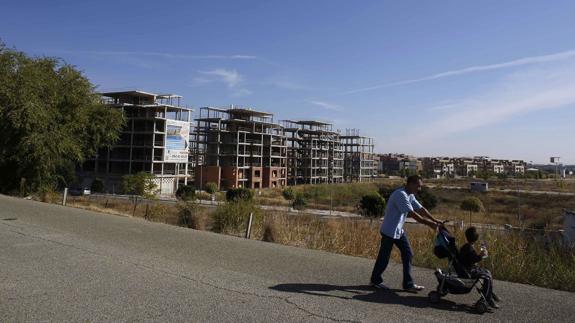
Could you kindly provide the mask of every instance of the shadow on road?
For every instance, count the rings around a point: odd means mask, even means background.
[[[275,286],[270,287],[270,289],[282,292],[297,293],[323,297],[328,297],[362,301],[374,303],[389,304],[398,304],[416,308],[431,308],[448,311],[460,312],[475,313],[472,307],[464,304],[460,304],[447,300],[443,299],[437,304],[431,304],[428,300],[427,293],[419,294],[396,289],[382,290],[377,290],[372,287],[367,285],[345,286],[322,284],[280,284]]]

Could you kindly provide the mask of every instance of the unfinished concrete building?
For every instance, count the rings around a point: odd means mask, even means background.
[[[107,192],[119,194],[123,175],[147,172],[155,175],[155,182],[159,191],[160,195],[172,195],[179,185],[186,184],[192,179],[192,172],[189,166],[189,138],[191,126],[192,109],[180,106],[181,96],[170,94],[156,94],[137,90],[129,91],[101,93],[103,103],[112,108],[123,110],[127,123],[120,135],[119,141],[110,148],[102,148],[93,159],[87,160],[80,168],[80,176],[83,180],[83,185],[88,187],[95,178],[103,179]]]
[[[297,121],[285,120],[281,122],[284,127],[287,138],[288,150],[288,157],[287,161],[288,171],[288,185],[329,183],[339,183],[343,182],[343,152],[339,138],[339,133],[333,130],[332,124],[318,121]]]
[[[361,136],[358,129],[346,129],[346,136],[340,136],[340,140],[344,153],[344,181],[349,182],[361,182],[374,180],[377,175],[377,161],[375,160],[374,147],[374,139],[370,137]]]
[[[273,114],[244,108],[231,108],[225,109],[209,107],[203,107],[200,111],[193,137],[194,162],[196,166],[195,174],[196,186],[202,190],[208,182],[216,183],[219,189],[224,189],[243,187],[254,189],[265,188],[282,187],[286,185],[286,174],[287,152],[286,139],[282,125],[273,122]]]

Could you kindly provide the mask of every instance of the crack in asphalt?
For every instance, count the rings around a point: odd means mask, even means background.
[[[340,322],[359,323],[363,321],[339,319],[316,313],[309,310],[298,304],[289,297],[283,297],[275,295],[263,295],[261,294],[237,290],[220,286],[185,275],[150,266],[137,262],[130,261],[116,257],[111,255],[80,247],[59,241],[45,238],[17,230],[11,229],[7,230],[11,232],[34,239],[48,242],[80,251],[121,262],[121,263],[128,264],[155,272],[165,274],[177,278],[183,279],[213,288],[246,296],[250,296],[269,299],[270,298],[276,299],[282,301],[311,316],[336,322]],[[0,222],[0,224],[13,228],[22,229],[21,227]]]

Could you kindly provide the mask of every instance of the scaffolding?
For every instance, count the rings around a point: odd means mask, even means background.
[[[346,136],[340,136],[340,140],[344,151],[344,181],[349,182],[362,182],[374,180],[377,175],[377,161],[375,160],[374,147],[374,138],[362,136],[359,133],[359,129],[346,129]]]
[[[200,190],[209,182],[217,183],[218,189],[224,189],[243,187],[254,189],[265,188],[282,187],[286,185],[287,145],[283,127],[273,121],[273,114],[245,108],[224,108],[204,107],[200,109],[200,114],[196,121],[196,126],[192,138],[196,185]]]
[[[101,148],[94,157],[87,160],[80,166],[81,177],[84,181],[83,185],[88,186],[93,179],[100,178],[104,180],[106,192],[119,193],[123,175],[145,172],[153,174],[160,195],[171,195],[176,191],[179,185],[184,185],[192,180],[192,171],[189,164],[189,135],[191,131],[192,109],[180,106],[181,96],[172,94],[157,94],[136,90],[126,91],[101,93],[101,102],[111,108],[122,110],[126,118],[126,125],[121,131],[119,140],[111,147]]]
[[[288,185],[308,184],[331,183],[339,183],[343,182],[343,152],[339,138],[339,133],[334,131],[332,124],[318,121],[301,121],[283,120],[282,124],[286,133],[288,148],[287,160],[288,174]]]

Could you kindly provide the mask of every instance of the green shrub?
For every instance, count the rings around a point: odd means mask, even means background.
[[[282,197],[283,195],[284,199],[291,201],[295,199],[296,195],[292,187],[285,187],[282,192]]]
[[[218,187],[216,183],[212,182],[209,182],[205,184],[205,191],[210,194],[214,194],[218,191]]]
[[[359,207],[362,211],[363,215],[371,217],[379,217],[384,215],[385,208],[386,202],[384,198],[377,192],[373,192],[363,196],[360,201]]]
[[[397,188],[393,188],[382,186],[378,188],[378,191],[379,195],[385,199],[387,201],[388,201],[391,195],[396,189]]]
[[[432,193],[430,189],[427,187],[423,187],[416,195],[417,200],[423,205],[426,209],[431,210],[437,206],[438,202],[436,195]]]
[[[240,200],[242,199],[231,202],[227,202],[224,204],[218,206],[212,214],[213,224],[212,230],[219,233],[234,234],[239,234],[244,232],[246,228],[250,213],[254,213],[254,219],[252,223],[255,227],[255,222],[261,221],[261,212],[251,200]]]
[[[484,211],[484,207],[482,201],[476,197],[472,197],[464,200],[462,202],[460,206],[461,209],[469,212],[469,222],[472,222],[471,215],[472,217],[472,213],[476,213]]]
[[[126,194],[131,194],[143,196],[145,198],[154,198],[157,185],[152,181],[155,177],[151,174],[146,172],[139,172],[139,173],[127,175],[123,176],[122,181],[122,191]]]
[[[482,201],[476,197],[472,197],[466,199],[462,201],[460,207],[462,210],[476,213],[484,210],[484,207]]]
[[[189,185],[181,185],[183,186],[179,186],[176,192],[176,197],[181,200],[185,201],[189,201],[197,199],[196,198],[195,189],[193,186]]]
[[[236,201],[251,201],[253,198],[253,193],[250,189],[241,187],[240,188],[230,189],[226,192],[226,200],[231,202]]]
[[[195,218],[198,208],[197,204],[193,202],[187,202],[183,203],[178,203],[178,225],[185,227],[191,228],[195,228],[194,222]]]
[[[104,192],[104,182],[99,178],[95,178],[92,182],[91,187],[90,189],[92,193],[100,193]]]
[[[307,202],[304,194],[298,193],[295,196],[295,197],[292,204],[293,209],[298,210],[303,210],[307,208]]]

